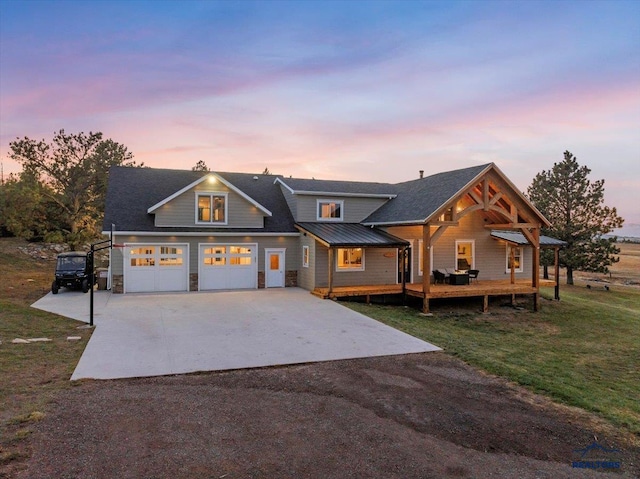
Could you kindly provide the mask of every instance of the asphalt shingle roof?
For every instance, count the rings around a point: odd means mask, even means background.
[[[440,208],[471,181],[492,164],[486,164],[467,168],[435,174],[430,176],[394,185],[396,189],[397,197],[389,201],[362,222],[366,224],[405,222],[422,222]]]
[[[281,178],[282,182],[294,191],[299,192],[330,193],[334,194],[341,193],[345,193],[350,195],[355,194],[390,196],[395,195],[395,185],[386,183],[368,182],[308,179],[290,178]]]
[[[409,244],[409,242],[378,229],[365,226],[358,223],[317,223],[303,222],[297,224],[301,229],[324,241],[326,243],[334,247],[401,247]]]
[[[205,232],[230,231],[229,228],[203,228],[155,227],[154,222],[154,215],[147,213],[147,209],[201,178],[208,173],[183,170],[119,167],[113,167],[110,171],[106,199],[103,231],[109,231],[113,222],[117,231],[161,232],[176,233],[187,231],[194,232]],[[278,185],[274,185],[275,175],[258,175],[242,173],[232,173],[214,172],[273,213],[272,217],[266,216],[264,222],[264,228],[244,229],[232,229],[238,233],[249,232],[296,232],[293,218]]]

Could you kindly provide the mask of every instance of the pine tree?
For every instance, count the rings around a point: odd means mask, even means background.
[[[606,273],[609,266],[619,261],[617,255],[620,251],[615,245],[616,237],[603,237],[614,229],[622,226],[624,219],[617,215],[616,207],[610,208],[604,205],[604,180],[590,181],[588,177],[591,171],[588,167],[579,165],[572,153],[565,151],[563,161],[554,164],[552,169],[537,174],[528,190],[528,195],[533,203],[551,223],[551,228],[544,228],[542,232],[567,242],[567,246],[561,251],[560,265],[567,268],[567,284],[573,284],[573,270]]]

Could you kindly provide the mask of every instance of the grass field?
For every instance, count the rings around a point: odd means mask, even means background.
[[[81,323],[30,308],[31,304],[47,292],[52,279],[54,263],[45,261],[37,261],[20,254],[16,248],[22,242],[12,239],[0,239],[0,248],[0,307],[0,477],[3,477],[2,466],[9,468],[29,456],[29,438],[32,425],[45,416],[48,402],[59,390],[72,387],[69,379],[91,334],[90,330],[77,328]],[[39,337],[51,338],[51,343],[11,344],[14,338],[35,338]],[[67,341],[67,336],[83,336],[80,342]]]
[[[561,286],[561,302],[552,301],[553,290],[543,290],[542,308],[539,313],[496,306],[486,315],[451,306],[451,301],[440,307],[434,300],[434,316],[424,316],[416,309],[348,303],[349,307],[389,325],[442,347],[448,352],[488,372],[504,377],[564,404],[576,406],[595,413],[615,425],[640,435],[640,289],[611,281],[609,292],[602,287],[587,289],[585,285]],[[633,269],[634,262],[640,260],[640,245],[623,245],[625,253],[614,267],[623,273],[626,282],[640,281],[638,269]]]

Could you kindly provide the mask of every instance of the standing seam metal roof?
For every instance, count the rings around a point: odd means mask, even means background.
[[[514,231],[492,230],[491,235],[492,237],[513,243],[520,245],[526,245],[530,243],[522,233]],[[562,247],[568,244],[564,241],[548,236],[540,235],[539,239],[540,243],[540,247]]]
[[[409,245],[409,242],[378,229],[365,226],[358,223],[317,223],[303,222],[295,224],[301,229],[313,235],[333,247],[400,247]]]

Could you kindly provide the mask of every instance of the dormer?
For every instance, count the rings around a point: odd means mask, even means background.
[[[264,228],[264,217],[272,216],[272,212],[256,201],[249,195],[232,184],[216,173],[210,172],[167,197],[149,208],[146,212],[154,215],[154,226],[161,227],[210,228]]]
[[[280,185],[281,190],[294,217],[296,222],[333,222],[358,223],[396,196],[391,185],[380,183],[284,178],[279,177],[274,182]]]

